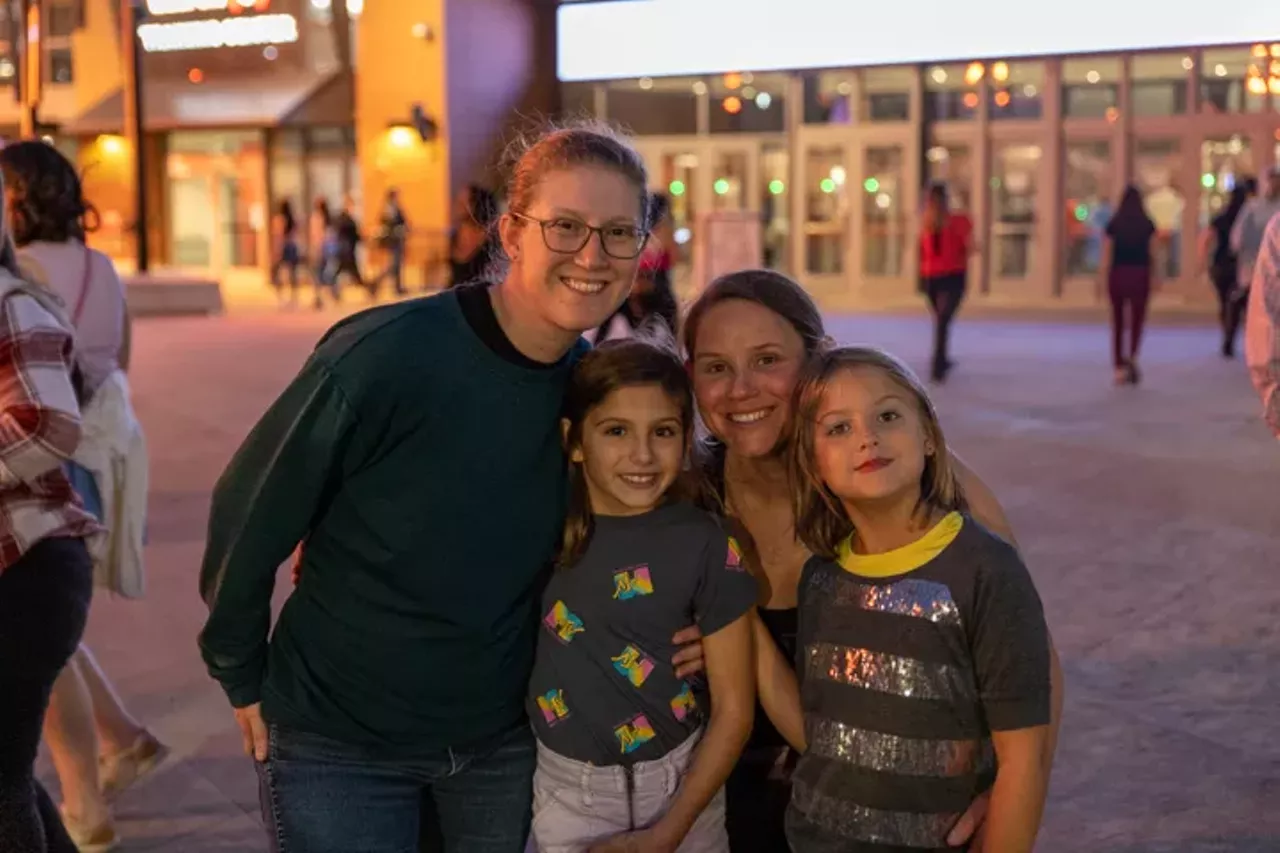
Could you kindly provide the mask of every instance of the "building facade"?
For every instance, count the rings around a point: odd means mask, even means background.
[[[336,209],[349,202],[367,237],[375,238],[386,192],[395,187],[411,224],[407,273],[410,285],[423,283],[443,270],[453,199],[468,182],[495,183],[491,167],[510,128],[525,116],[554,114],[559,91],[555,75],[555,15],[525,0],[145,0],[139,22],[149,242],[153,265],[260,282],[271,263],[270,218],[286,199],[301,222],[318,199]],[[135,260],[134,159],[125,125],[119,0],[41,0],[42,88],[37,112],[40,134],[78,163],[101,222],[89,239],[128,269]],[[12,138],[19,131],[20,109],[13,84],[24,44],[19,23],[3,17],[11,3],[0,10],[0,135]],[[365,261],[374,272],[381,261],[374,246]]]
[[[1001,31],[992,21],[1027,17],[1012,0],[991,0],[920,10],[794,0],[766,37],[751,2],[741,3],[730,20],[712,0],[650,0],[638,3],[570,3],[559,12],[559,66],[565,110],[617,122],[634,132],[651,171],[653,188],[672,196],[686,281],[700,268],[697,253],[717,250],[699,238],[700,222],[716,211],[743,211],[760,216],[762,263],[790,272],[830,308],[917,305],[917,221],[923,185],[945,181],[955,205],[972,215],[982,250],[971,262],[970,294],[987,305],[1084,307],[1100,303],[1099,275],[1104,227],[1126,184],[1137,185],[1157,226],[1162,305],[1200,311],[1215,300],[1198,257],[1198,237],[1236,183],[1280,162],[1280,6],[1265,1],[1230,17],[1242,23],[1216,26],[1169,8],[1170,22],[1098,7],[1101,0],[1084,0]],[[608,32],[628,32],[625,42],[601,38]],[[925,34],[908,18],[931,21]]]

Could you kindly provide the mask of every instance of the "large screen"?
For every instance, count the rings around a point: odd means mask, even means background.
[[[558,75],[562,82],[636,77],[879,65],[1161,48],[1280,42],[1280,0],[1237,0],[1219,7],[1201,0],[1071,0],[1052,4],[1029,0],[673,0],[565,3],[558,9]]]

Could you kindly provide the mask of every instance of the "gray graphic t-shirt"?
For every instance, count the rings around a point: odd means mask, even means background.
[[[693,686],[674,675],[672,635],[695,622],[707,637],[743,616],[756,603],[757,584],[741,563],[741,552],[714,517],[687,503],[671,503],[639,517],[595,517],[592,539],[582,558],[573,566],[556,570],[543,596],[541,629],[527,706],[538,740],[553,751],[571,759],[603,766],[626,765],[660,758],[685,741],[703,722]]]

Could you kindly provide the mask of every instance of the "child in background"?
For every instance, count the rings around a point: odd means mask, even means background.
[[[921,383],[895,358],[874,349],[844,348],[819,355],[798,386],[790,465],[796,492],[797,536],[816,554],[805,567],[800,584],[797,676],[776,660],[760,662],[762,701],[782,733],[804,752],[794,773],[786,836],[795,852],[945,850],[947,833],[977,795],[992,790],[983,849],[1005,853],[1031,851],[1040,823],[1049,778],[1050,662],[1048,633],[1036,588],[1015,550],[965,514],[965,506],[936,413]]]
[[[581,360],[566,393],[563,427],[570,464],[571,497],[561,557],[544,596],[542,626],[527,703],[538,741],[532,840],[541,853],[632,851],[728,852],[722,787],[749,735],[753,717],[754,689],[750,616],[758,594],[754,578],[746,572],[737,546],[714,518],[671,493],[685,463],[693,422],[692,394],[687,372],[671,340],[654,341],[641,337],[604,343]],[[709,714],[669,662],[676,650],[671,638],[694,617],[702,631],[710,701]]]

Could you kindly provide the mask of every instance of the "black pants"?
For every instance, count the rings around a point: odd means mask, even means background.
[[[1211,275],[1220,306],[1220,324],[1223,334],[1222,352],[1226,355],[1233,355],[1239,330],[1242,324],[1248,300],[1244,292],[1238,291],[1237,273],[1234,267],[1211,270]]]
[[[0,850],[39,853],[77,853],[52,802],[33,775],[43,722],[54,682],[76,648],[83,634],[92,592],[92,566],[82,539],[46,539],[33,546],[20,560],[0,573]]]
[[[924,278],[924,290],[935,322],[934,343],[931,367],[931,375],[934,380],[941,380],[945,378],[951,364],[949,356],[949,336],[951,324],[962,302],[966,288],[966,277],[964,273],[958,273],[947,275]]]
[[[749,748],[743,755],[726,782],[726,827],[732,853],[786,853],[789,849],[785,835],[785,816],[791,793],[791,786],[785,775],[780,776],[776,761],[782,748]]]

